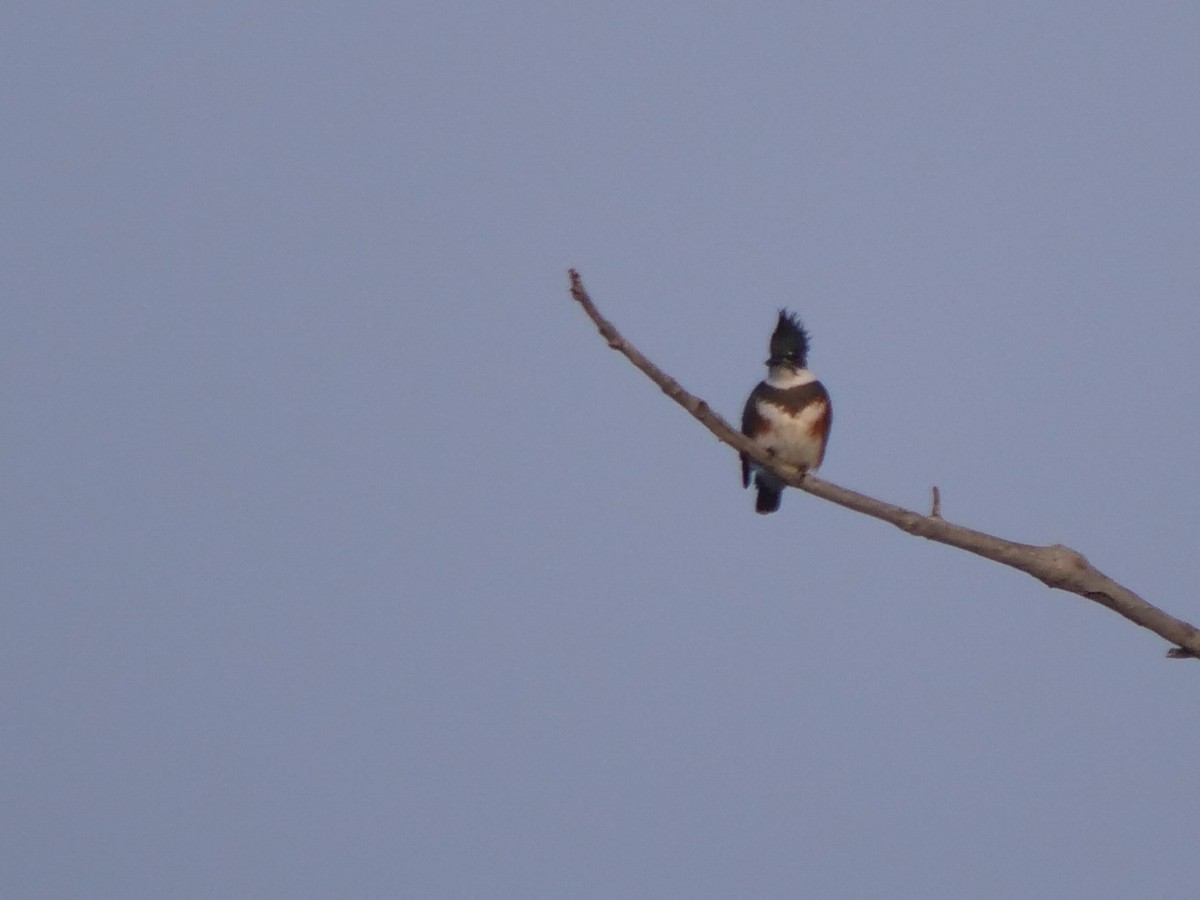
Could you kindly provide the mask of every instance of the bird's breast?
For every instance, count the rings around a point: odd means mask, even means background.
[[[791,410],[768,401],[758,401],[757,410],[765,425],[756,436],[757,442],[765,449],[771,452],[783,462],[808,469],[816,469],[822,461],[829,419],[829,409],[828,400],[814,400],[795,410]]]

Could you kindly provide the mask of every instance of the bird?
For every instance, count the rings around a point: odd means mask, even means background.
[[[796,315],[781,308],[775,330],[770,339],[767,377],[754,388],[745,404],[742,421],[742,432],[771,457],[807,473],[816,470],[823,461],[832,421],[832,404],[827,390],[808,368],[809,335]],[[779,510],[784,482],[756,464],[744,452],[740,455],[743,488],[749,487],[752,477],[757,490],[756,513],[768,514]]]

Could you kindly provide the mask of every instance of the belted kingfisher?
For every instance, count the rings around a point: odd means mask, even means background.
[[[798,318],[785,309],[780,311],[777,325],[771,337],[767,378],[754,388],[745,405],[742,421],[742,432],[770,455],[805,472],[816,470],[822,462],[831,426],[832,410],[828,392],[807,367],[808,335]],[[784,483],[757,465],[743,454],[741,460],[743,486],[748,488],[752,474],[757,488],[756,513],[765,514],[779,510]]]

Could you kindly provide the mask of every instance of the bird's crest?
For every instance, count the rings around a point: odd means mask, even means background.
[[[770,341],[770,360],[771,364],[788,363],[804,369],[807,365],[807,355],[809,348],[808,334],[796,314],[790,313],[785,309],[780,309],[778,322]]]

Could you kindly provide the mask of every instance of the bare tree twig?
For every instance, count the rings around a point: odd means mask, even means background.
[[[746,455],[791,486],[854,511],[885,521],[912,535],[952,546],[1025,572],[1053,588],[1075,593],[1106,607],[1158,635],[1175,646],[1166,654],[1174,659],[1200,656],[1200,629],[1170,615],[1094,568],[1081,553],[1061,544],[1042,546],[1018,543],[948,522],[940,516],[940,496],[935,487],[933,508],[928,516],[869,497],[782,465],[767,456],[699,398],[686,391],[678,382],[658,368],[630,343],[600,314],[575,270],[569,270],[571,294],[589,316],[610,347],[618,351],[725,444]]]

